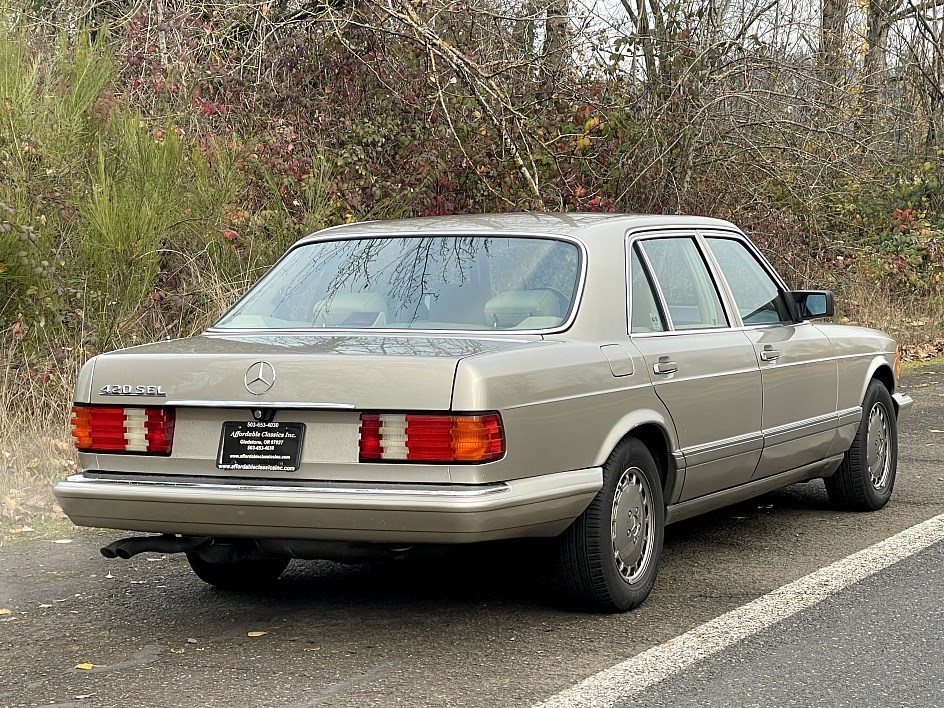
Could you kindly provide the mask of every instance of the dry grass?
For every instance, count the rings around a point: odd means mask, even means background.
[[[927,358],[928,353],[944,336],[944,288],[930,292],[910,293],[899,290],[895,292],[857,272],[850,272],[843,280],[833,286],[836,295],[837,321],[847,324],[856,324],[880,329],[894,336],[912,358]]]
[[[74,367],[64,366],[56,373],[37,374],[30,366],[15,366],[13,346],[1,350],[3,367],[0,371],[0,407],[5,413],[0,419],[0,532],[16,532],[28,527],[63,518],[51,492],[51,485],[77,469],[76,458],[70,439],[68,423],[68,406],[75,374]]]

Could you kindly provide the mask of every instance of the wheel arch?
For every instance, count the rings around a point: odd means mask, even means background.
[[[621,441],[632,436],[643,442],[653,455],[662,479],[663,497],[668,504],[672,498],[678,474],[674,452],[677,446],[671,426],[655,411],[635,411],[620,421],[610,432],[604,442],[598,455],[597,464],[602,464]]]
[[[868,373],[864,379],[860,393],[859,400],[864,401],[867,389],[872,380],[876,380],[883,384],[887,389],[890,395],[895,393],[896,389],[896,382],[893,369],[885,359],[881,357],[877,357],[869,366]]]

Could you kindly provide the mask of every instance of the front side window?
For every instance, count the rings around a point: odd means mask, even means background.
[[[719,295],[693,237],[673,237],[643,240],[641,245],[651,265],[656,282],[663,295],[673,327],[677,330],[726,327],[728,323]]]
[[[340,329],[537,330],[558,327],[567,321],[574,306],[581,275],[581,252],[574,243],[547,238],[463,236],[421,237],[408,236],[312,242],[295,248],[214,326],[219,329]]]
[[[709,237],[706,240],[719,266],[731,292],[743,323],[747,325],[785,323],[793,323],[793,317],[787,304],[783,293],[774,280],[742,242],[731,238]]]

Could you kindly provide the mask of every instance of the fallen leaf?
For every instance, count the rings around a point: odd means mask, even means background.
[[[84,662],[76,665],[74,669],[83,670],[90,670],[101,666],[103,665],[97,665],[92,663]]]
[[[193,638],[187,638],[187,643],[189,643],[193,644],[197,643],[197,639]]]
[[[16,526],[9,530],[11,533],[16,534],[33,532],[35,530],[28,526]]]
[[[59,544],[68,544],[73,542],[73,540],[71,539],[58,539],[54,541],[54,543]]]
[[[12,610],[5,608],[0,608],[0,615],[8,615],[12,614]]]
[[[251,631],[247,633],[247,636],[252,637],[259,637],[264,636],[268,634],[268,632],[264,631]]]
[[[45,604],[45,603],[39,605],[39,608],[50,608],[53,606],[50,604]]]
[[[171,653],[177,654],[181,654],[185,653],[185,648],[171,648]]]
[[[89,694],[83,694],[75,695],[73,699],[80,700],[86,699],[92,697],[97,694],[91,693]]]

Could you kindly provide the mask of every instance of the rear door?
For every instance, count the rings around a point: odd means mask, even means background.
[[[821,460],[827,456],[837,425],[838,364],[832,353],[829,339],[812,323],[795,321],[792,308],[788,307],[786,289],[760,255],[747,241],[733,234],[705,232],[704,237],[734,303],[759,363],[764,391],[763,414],[764,450],[754,477],[764,477]]]
[[[761,420],[762,402],[760,374],[754,349],[742,331],[734,329],[708,266],[699,239],[692,231],[641,235],[632,242],[629,254],[630,290],[630,337],[643,355],[655,390],[672,416],[686,467],[681,499],[690,499],[750,481],[762,450]]]

